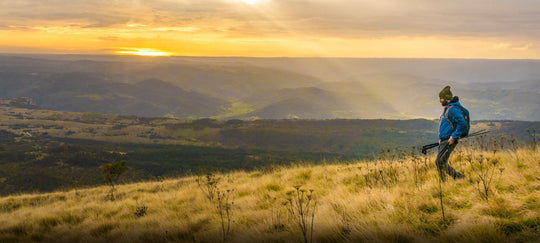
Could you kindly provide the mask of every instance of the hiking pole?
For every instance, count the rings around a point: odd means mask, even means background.
[[[437,143],[434,143],[426,145],[423,146],[421,152],[425,155],[427,154],[427,150],[431,149],[438,146],[439,145],[438,141]]]
[[[434,143],[426,145],[423,146],[421,152],[425,155],[427,154],[427,150],[431,149],[438,146],[439,145],[438,141],[437,143]],[[479,131],[477,131],[475,132],[470,134],[466,137],[463,138],[465,138],[482,135],[490,132],[490,131],[483,129]]]
[[[471,134],[466,137],[477,136],[481,135],[491,132],[489,131],[484,129],[479,131],[478,131]]]

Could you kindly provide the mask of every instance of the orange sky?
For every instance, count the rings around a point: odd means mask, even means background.
[[[540,59],[540,3],[532,1],[504,1],[500,0],[466,1],[411,0],[242,0],[140,0],[92,1],[52,0],[45,1],[31,0],[0,1],[0,52],[11,53],[132,54],[198,56],[269,56],[380,57],[457,58],[519,58]]]

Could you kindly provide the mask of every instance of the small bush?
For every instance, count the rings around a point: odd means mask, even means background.
[[[470,165],[470,169],[475,176],[477,190],[482,198],[488,202],[493,193],[493,179],[496,173],[499,172],[499,177],[501,177],[504,170],[504,168],[497,169],[500,162],[499,158],[495,156],[495,152],[498,150],[494,150],[493,156],[487,157],[481,154],[477,156],[468,155],[466,159],[467,163]]]
[[[146,205],[142,204],[143,205],[137,205],[134,213],[135,217],[137,217],[137,218],[145,216],[147,213],[148,207]]]
[[[208,173],[205,177],[199,176],[196,180],[197,183],[202,192],[203,192],[210,202],[213,202],[218,190],[217,186],[219,181],[219,177],[218,179],[214,174],[210,173]]]
[[[313,193],[315,191],[311,189],[312,190],[307,191],[299,188],[301,186],[295,186],[296,191],[291,191],[287,193],[288,198],[288,202],[286,206],[290,216],[298,227],[300,228],[304,241],[304,243],[313,242],[314,222],[315,214],[317,207],[317,201]]]
[[[122,160],[122,161],[114,163],[106,164],[102,166],[102,172],[105,178],[109,183],[111,187],[110,196],[110,201],[114,201],[115,197],[114,196],[115,187],[121,175],[127,171],[126,162],[127,161]]]
[[[234,198],[232,197],[234,190],[228,190],[222,191],[218,190],[216,194],[217,207],[220,218],[220,221],[222,229],[222,233],[223,241],[228,241],[231,231],[232,213],[232,207],[234,204]]]

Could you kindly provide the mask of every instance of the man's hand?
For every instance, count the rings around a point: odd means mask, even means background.
[[[448,140],[448,144],[451,145],[454,143],[455,139],[452,137],[451,136]]]

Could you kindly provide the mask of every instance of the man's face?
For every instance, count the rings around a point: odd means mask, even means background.
[[[440,102],[442,106],[446,106],[448,104],[448,100],[442,99],[441,97]]]

